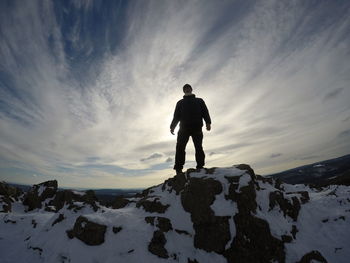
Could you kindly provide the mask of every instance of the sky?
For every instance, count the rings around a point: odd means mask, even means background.
[[[182,86],[186,83],[192,84],[194,95],[205,100],[212,119],[212,131],[204,131],[203,147],[206,154],[206,167],[226,167],[246,162],[259,174],[265,175],[310,163],[350,154],[350,2],[345,0],[293,1],[266,0],[262,1],[179,1],[175,0],[155,1],[91,1],[87,0],[56,1],[44,0],[20,1],[0,0],[0,180],[17,183],[34,184],[57,178],[59,186],[95,188],[141,188],[159,184],[175,174],[173,170],[176,138],[169,130],[176,102],[183,97]],[[190,139],[186,151],[186,168],[195,167],[193,143]]]

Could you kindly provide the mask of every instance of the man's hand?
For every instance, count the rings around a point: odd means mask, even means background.
[[[174,130],[175,129],[170,129],[171,134],[174,135],[175,135]]]
[[[206,128],[208,132],[209,131],[211,130],[211,124],[206,124]]]

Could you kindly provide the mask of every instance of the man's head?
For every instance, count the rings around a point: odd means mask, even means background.
[[[186,83],[183,87],[183,92],[186,94],[191,94],[192,93],[192,89],[191,85],[187,84]]]

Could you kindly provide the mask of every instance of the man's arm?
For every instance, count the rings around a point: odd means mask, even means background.
[[[202,116],[206,123],[206,127],[209,132],[211,128],[211,120],[208,109],[203,99],[201,100],[202,102]]]
[[[174,113],[173,119],[170,126],[170,130],[173,135],[174,135],[174,130],[180,120],[180,108],[179,101],[176,105]]]

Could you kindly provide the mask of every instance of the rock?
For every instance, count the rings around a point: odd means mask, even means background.
[[[15,199],[16,200],[18,201],[19,196],[24,193],[19,188],[13,187],[9,185],[4,182],[0,182],[0,212],[4,212],[7,213],[12,211],[12,201],[13,203]]]
[[[304,255],[298,263],[317,263],[315,262],[324,263],[328,263],[326,259],[323,257],[319,251],[315,251],[315,250]]]
[[[255,178],[255,173],[253,169],[247,164],[237,164],[239,165],[234,165],[235,168],[246,171],[249,175],[251,175],[252,178]]]
[[[191,218],[195,232],[194,239],[194,246],[209,252],[223,253],[227,242],[231,239],[230,230],[228,221],[230,217],[225,217],[215,216],[214,212],[210,207],[214,201],[216,195],[222,192],[222,187],[221,183],[211,178],[206,179],[202,178],[190,178],[187,183],[185,188],[181,193],[181,202],[184,210],[191,214]]]
[[[164,191],[166,187],[167,186],[170,188],[169,192],[172,192],[173,189],[176,193],[177,196],[183,189],[184,189],[186,181],[186,177],[185,173],[181,173],[167,180],[163,183],[162,190]]]
[[[0,201],[2,204],[2,210],[0,210],[0,212],[2,212],[7,213],[12,211],[12,201],[10,197],[6,196],[2,196],[0,197]]]
[[[295,221],[297,221],[298,216],[301,206],[298,198],[294,196],[292,197],[292,201],[291,203],[288,199],[284,198],[284,195],[282,191],[275,191],[270,193],[269,198],[269,206],[271,211],[277,204],[283,212],[284,216],[288,215],[290,217]]]
[[[241,187],[239,192],[237,192],[237,183],[232,181],[233,186],[229,188],[229,194],[227,198],[237,202],[238,213],[234,216],[234,220],[236,227],[236,234],[230,247],[224,252],[224,256],[227,258],[228,262],[242,263],[261,262],[285,262],[284,242],[272,236],[268,222],[255,216],[257,205],[256,201],[255,180],[252,172],[251,175],[252,179],[247,186]]]
[[[4,182],[0,182],[0,195],[1,195],[13,198],[16,200],[17,200],[20,195],[23,194],[23,191],[20,189],[16,187],[11,186]]]
[[[150,242],[148,246],[148,250],[153,254],[156,255],[161,258],[169,258],[169,256],[167,251],[164,246],[165,245],[167,241],[163,232],[159,230],[158,230],[153,233],[153,235],[152,239]]]
[[[112,230],[114,234],[115,232],[115,234],[121,231],[122,229],[122,227],[113,227]]]
[[[64,190],[56,193],[55,198],[49,202],[49,207],[53,206],[54,207],[56,212],[57,212],[64,207],[63,206],[67,204],[68,205],[68,209],[72,210],[76,212],[81,209],[84,207],[75,204],[74,202],[83,202],[81,203],[90,205],[95,212],[98,210],[97,200],[98,200],[94,192],[95,191],[89,190],[82,193],[78,193],[70,190]]]
[[[190,233],[189,234],[186,230],[182,230],[176,229],[175,230],[178,234],[182,234],[186,235],[191,236]]]
[[[173,229],[172,226],[172,225],[169,219],[164,217],[146,217],[145,220],[148,223],[154,226],[154,225],[159,228],[160,231],[164,232],[168,232],[168,231]]]
[[[68,237],[72,239],[72,238],[76,237],[77,238],[83,242],[88,245],[95,246],[104,243],[104,238],[107,227],[107,226],[103,225],[93,222],[90,221],[86,218],[82,216],[79,216],[76,221],[74,225],[73,229],[67,231],[67,233]]]
[[[49,198],[50,198],[54,197],[57,191],[57,181],[55,180],[51,180],[53,181],[48,181],[41,183],[37,185],[33,185],[33,186],[27,193],[24,198],[23,203],[24,205],[28,206],[28,211],[42,207],[42,202]]]
[[[170,205],[164,205],[156,199],[155,199],[152,201],[150,201],[146,199],[140,199],[136,204],[136,206],[137,208],[142,207],[146,212],[155,213],[165,213],[165,212]]]
[[[58,223],[64,220],[65,216],[64,218],[64,214],[59,214],[58,218],[56,218],[52,224],[52,226],[53,226]]]
[[[129,200],[121,196],[118,196],[114,201],[111,207],[114,209],[118,209],[123,208],[129,204],[130,202]]]
[[[34,251],[39,251],[39,254],[42,255],[43,249],[39,247],[35,247],[29,246],[29,249],[36,250]]]

